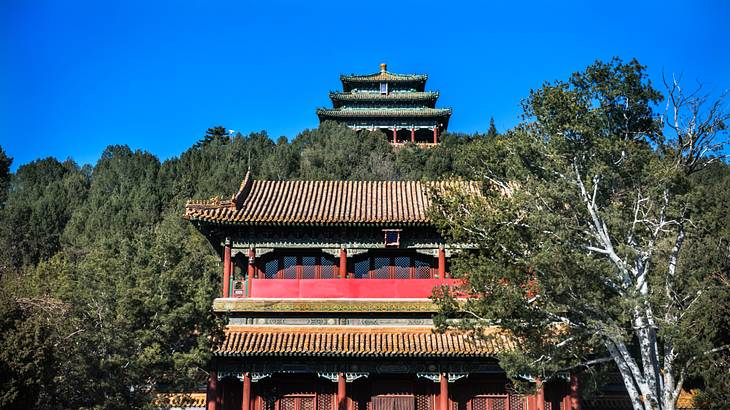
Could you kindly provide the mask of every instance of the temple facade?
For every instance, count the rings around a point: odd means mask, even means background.
[[[222,294],[212,302],[215,313],[228,319],[223,339],[215,349],[209,375],[206,405],[208,410],[562,410],[579,408],[575,378],[546,383],[532,396],[517,395],[495,357],[499,352],[515,348],[514,342],[497,328],[486,330],[490,337],[476,340],[456,332],[434,333],[432,316],[437,309],[429,298],[434,287],[454,285],[448,269],[451,257],[469,247],[446,244],[428,218],[429,193],[446,183],[391,181],[258,181],[246,175],[237,193],[228,200],[189,201],[183,216],[197,227],[219,253],[222,263]],[[465,184],[463,189],[478,190],[477,184]]]
[[[439,96],[438,92],[424,90],[428,76],[424,74],[400,74],[388,72],[386,64],[381,64],[379,72],[367,75],[340,75],[343,91],[330,92],[329,96],[332,102],[333,108],[321,108],[316,111],[320,121],[332,120],[345,124],[353,129],[382,130],[394,145],[408,142],[424,145],[438,144],[441,133],[447,129],[451,113],[451,108],[435,108],[436,102]]]

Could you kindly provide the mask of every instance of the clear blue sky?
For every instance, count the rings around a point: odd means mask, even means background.
[[[654,1],[496,2],[422,1],[398,3],[386,0],[290,3],[277,1],[137,1],[62,1],[4,0],[0,5],[0,144],[15,159],[14,168],[42,156],[72,157],[80,163],[94,163],[108,144],[122,144],[152,152],[163,159],[180,154],[203,135],[206,128],[219,124],[244,133],[266,129],[274,139],[281,135],[292,137],[301,130],[318,126],[315,108],[330,105],[326,92],[340,88],[339,73],[374,73],[382,61],[388,63],[389,71],[429,74],[428,88],[441,91],[440,105],[454,108],[450,131],[485,131],[492,115],[499,129],[509,128],[518,121],[520,100],[546,80],[561,79],[595,61],[617,55],[627,60],[634,57],[649,67],[651,76],[658,84],[662,72],[682,72],[689,83],[700,79],[710,91],[718,93],[730,87],[730,1]]]

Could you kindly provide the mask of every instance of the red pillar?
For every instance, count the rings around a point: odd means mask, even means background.
[[[438,275],[440,279],[446,278],[446,267],[445,254],[445,250],[443,247],[439,247],[438,252]]]
[[[536,395],[536,410],[545,410],[544,390],[544,386],[541,380],[538,378],[536,381],[537,388]]]
[[[578,393],[579,382],[576,374],[571,374],[570,381],[570,395],[569,393],[570,410],[580,410],[580,399]]]
[[[339,277],[344,279],[347,275],[347,253],[345,249],[341,247],[340,251],[339,260]]]
[[[446,374],[440,374],[440,383],[439,406],[439,410],[448,410],[448,378]]]
[[[246,372],[243,377],[242,396],[242,405],[241,410],[250,410],[251,394],[251,378],[250,373]]]
[[[216,371],[210,370],[209,375],[208,384],[206,396],[207,410],[217,410],[217,398],[218,394],[217,390],[217,375]]]
[[[411,128],[411,142],[414,143],[415,143],[415,128]]]
[[[253,248],[249,248],[248,253],[248,264],[247,275],[249,279],[254,278],[255,276],[255,249]]]
[[[395,126],[393,129],[393,143],[396,144],[397,142],[397,130]]]
[[[346,410],[346,382],[345,377],[343,373],[338,373],[338,377],[337,382],[338,383],[337,390],[337,410]]]
[[[433,143],[436,144],[438,143],[438,127],[434,127],[433,130]]]
[[[230,240],[226,238],[224,249],[224,259],[223,263],[224,265],[223,282],[222,297],[229,297],[229,293],[231,270],[231,247]]]

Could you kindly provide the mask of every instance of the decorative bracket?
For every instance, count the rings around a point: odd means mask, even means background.
[[[267,377],[271,377],[272,375],[272,373],[251,373],[251,381],[253,382],[257,382]]]
[[[417,377],[425,378],[432,381],[436,383],[440,382],[441,378],[440,373],[417,373]],[[460,379],[468,376],[468,373],[450,373],[446,374],[448,383],[452,383]]]
[[[437,383],[440,381],[440,374],[438,373],[416,373],[417,377],[424,378],[425,378],[434,382]]]
[[[338,382],[338,373],[332,372],[329,372],[325,373],[318,373],[318,376],[329,380],[332,382]]]
[[[348,383],[363,377],[369,377],[369,373],[365,372],[362,372],[358,373],[345,373],[345,378]]]
[[[460,379],[468,376],[468,373],[449,373],[448,376],[448,382],[451,383],[452,383]]]

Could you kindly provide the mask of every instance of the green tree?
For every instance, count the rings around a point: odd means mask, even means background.
[[[495,125],[493,117],[490,117],[490,121],[489,126],[487,133],[487,137],[491,139],[495,138],[498,134],[498,132]]]
[[[21,166],[12,177],[10,184],[12,191],[0,213],[0,241],[3,245],[0,249],[4,266],[18,267],[28,264],[36,264],[39,260],[50,258],[61,248],[61,237],[66,225],[77,208],[84,202],[88,188],[88,177],[85,170],[81,169],[70,159],[62,163],[52,158],[46,158]]]
[[[0,209],[4,206],[5,201],[7,197],[7,193],[9,186],[10,177],[11,177],[10,171],[10,167],[12,163],[13,159],[7,155],[0,145]]]
[[[512,377],[529,374],[547,381],[568,370],[580,371],[606,361],[613,362],[622,376],[634,409],[672,409],[688,375],[714,359],[723,348],[718,333],[708,326],[697,327],[695,314],[702,316],[718,286],[719,258],[707,259],[698,254],[728,251],[715,245],[724,242],[710,226],[719,218],[727,222],[727,213],[694,206],[703,196],[697,183],[716,160],[704,154],[719,152],[728,116],[715,104],[705,111],[702,99],[682,94],[679,87],[670,86],[667,95],[671,106],[678,108],[666,132],[652,108],[663,98],[646,78],[644,67],[634,60],[626,64],[616,58],[609,63],[597,62],[566,80],[547,84],[531,93],[524,105],[527,121],[492,144],[473,144],[464,162],[473,166],[471,177],[484,181],[484,195],[475,196],[454,190],[438,196],[433,216],[447,237],[457,242],[477,244],[477,249],[456,260],[456,274],[465,279],[465,293],[473,296],[461,303],[447,290],[436,296],[442,308],[439,324],[447,327],[446,317],[465,315],[458,325],[477,333],[485,326],[500,325],[520,340],[522,349],[501,355],[501,363]]]

